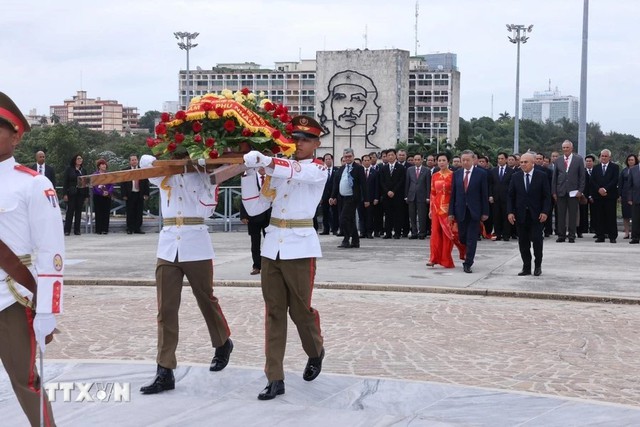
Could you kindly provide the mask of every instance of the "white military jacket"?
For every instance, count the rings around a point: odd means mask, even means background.
[[[326,167],[323,162],[312,159],[297,161],[274,158],[274,168],[265,168],[267,175],[271,176],[270,188],[276,192],[273,199],[266,196],[259,190],[255,176],[255,169],[251,169],[241,178],[243,204],[249,215],[254,216],[272,207],[271,220],[281,219],[288,220],[310,220],[314,218],[317,207],[320,202],[327,176]],[[320,244],[316,231],[313,226],[301,228],[280,228],[270,224],[265,230],[266,234],[261,253],[262,256],[275,260],[279,253],[280,259],[296,259],[322,256]]]
[[[37,282],[37,313],[62,313],[64,239],[62,219],[55,190],[48,178],[24,166],[20,165],[12,157],[0,163],[0,228],[0,239],[18,256],[30,255],[32,259],[31,271]],[[10,293],[6,272],[0,268],[0,312],[16,302],[14,295]],[[33,300],[33,294],[17,282],[14,287],[21,296]]]
[[[200,218],[205,219],[213,215],[217,202],[218,187],[210,183],[209,175],[205,173],[189,173],[149,179],[149,181],[159,187],[162,218]],[[157,253],[158,258],[172,262],[176,260],[176,255],[179,262],[197,261],[211,259],[215,256],[207,225],[201,224],[199,225],[179,225],[163,226],[159,238]],[[149,155],[142,155],[140,163],[141,167],[150,167],[156,158]]]

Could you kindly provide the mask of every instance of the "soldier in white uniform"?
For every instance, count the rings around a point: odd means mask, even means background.
[[[320,373],[324,354],[323,339],[320,328],[319,313],[310,305],[315,276],[316,258],[322,256],[319,240],[313,225],[313,218],[322,195],[327,176],[326,167],[322,161],[314,160],[314,151],[320,144],[321,126],[310,117],[298,116],[291,121],[294,128],[292,135],[296,145],[296,161],[268,157],[254,150],[244,156],[246,166],[250,168],[266,167],[268,178],[259,191],[253,168],[242,179],[242,192],[243,204],[249,215],[254,216],[272,207],[272,214],[263,245],[261,277],[262,291],[266,307],[265,332],[266,356],[265,373],[269,383],[257,397],[261,400],[270,400],[285,392],[283,363],[287,333],[287,310],[297,328],[304,351],[310,356],[302,377],[307,381],[313,381]]]
[[[0,91],[0,183],[0,240],[0,358],[9,377],[18,401],[32,426],[40,426],[41,381],[35,366],[36,345],[42,346],[51,340],[56,323],[54,315],[62,312],[64,239],[61,215],[55,190],[49,179],[26,167],[16,163],[13,154],[24,132],[30,130],[29,124],[10,98]],[[43,414],[45,427],[56,424],[45,392]]]
[[[178,317],[183,279],[185,274],[204,317],[215,353],[210,366],[210,371],[220,371],[227,366],[233,346],[228,325],[217,299],[213,294],[213,262],[214,252],[210,236],[204,221],[213,214],[217,203],[217,186],[210,184],[209,176],[205,173],[189,173],[156,178],[151,178],[150,182],[160,187],[163,227],[160,233],[157,254],[156,280],[158,304],[158,336],[157,373],[153,383],[140,389],[143,394],[153,394],[176,388],[173,372],[177,365],[176,354],[179,331]],[[141,159],[141,167],[149,167],[156,158],[145,154]]]

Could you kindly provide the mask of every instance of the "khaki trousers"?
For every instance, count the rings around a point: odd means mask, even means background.
[[[304,350],[309,357],[319,357],[323,347],[323,338],[321,333],[319,313],[311,307],[311,300],[314,283],[316,264],[316,258],[308,258],[288,260],[272,260],[263,256],[261,274],[262,291],[266,308],[265,331],[266,335],[265,344],[265,352],[266,358],[265,373],[269,381],[284,380],[283,362],[287,336],[287,310],[297,328]]]
[[[199,308],[205,320],[213,347],[221,347],[231,334],[228,325],[217,299],[213,294],[213,265],[212,260],[208,260],[184,262],[174,262],[158,259],[156,270],[156,276],[158,311],[158,342],[157,363],[164,368],[175,369],[177,365],[175,352],[178,344],[179,332],[178,316],[181,299],[181,292],[185,274],[191,287]]]
[[[16,303],[0,312],[0,358],[9,377],[15,394],[31,426],[40,426],[40,398],[41,388],[40,379],[35,364],[37,350],[33,328],[33,311]],[[44,426],[55,426],[51,406],[45,392]]]

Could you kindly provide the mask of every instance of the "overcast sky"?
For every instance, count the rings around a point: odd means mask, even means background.
[[[0,90],[12,97],[24,112],[34,108],[47,115],[51,104],[59,104],[83,88],[91,98],[115,99],[126,105],[138,107],[141,114],[148,110],[161,109],[163,100],[177,100],[177,74],[186,64],[185,52],[177,47],[173,31],[199,32],[198,46],[191,51],[191,67],[212,68],[216,63],[252,61],[272,69],[274,62],[315,58],[315,51],[365,48],[365,25],[370,49],[397,48],[415,52],[415,0],[409,0],[152,0],[112,0],[108,1],[74,0],[4,0],[0,18]],[[529,41],[521,48],[521,98],[532,96],[534,92],[557,87],[563,94],[579,97],[583,0],[419,0],[418,53],[456,52],[461,76],[461,116],[466,119],[515,111],[516,46],[508,42],[505,24],[535,25]],[[640,135],[638,100],[640,93],[640,37],[635,34],[640,14],[640,0],[591,0],[589,30],[588,121],[599,122],[603,130]]]

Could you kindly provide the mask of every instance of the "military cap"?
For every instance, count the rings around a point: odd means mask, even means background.
[[[322,126],[315,120],[308,116],[301,115],[294,117],[291,121],[293,128],[291,134],[293,138],[318,138],[322,135],[323,130]]]
[[[21,136],[23,133],[31,130],[29,123],[14,102],[7,95],[0,91],[0,120],[9,124]]]

